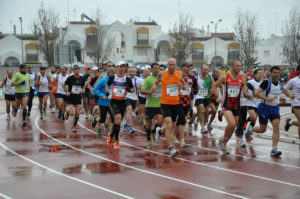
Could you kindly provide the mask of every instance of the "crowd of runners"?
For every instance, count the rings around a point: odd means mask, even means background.
[[[11,115],[16,118],[18,111],[22,116],[22,127],[27,126],[26,118],[30,117],[34,96],[36,89],[39,102],[40,120],[47,119],[47,107],[49,98],[51,115],[57,113],[57,118],[63,122],[72,118],[72,132],[77,133],[77,123],[83,110],[85,114],[85,118],[90,120],[92,128],[96,128],[100,137],[103,133],[108,134],[107,147],[120,148],[119,139],[120,132],[134,134],[133,118],[137,118],[137,125],[143,126],[146,133],[145,145],[150,149],[154,143],[160,143],[161,135],[166,138],[171,158],[179,154],[174,144],[175,140],[180,142],[180,148],[185,147],[186,126],[192,125],[195,134],[209,135],[213,130],[213,121],[217,119],[221,121],[225,118],[227,123],[224,134],[219,141],[220,147],[224,154],[228,154],[226,145],[235,132],[239,147],[246,147],[253,139],[253,133],[262,133],[266,132],[269,120],[273,128],[272,143],[270,155],[278,157],[282,153],[277,147],[280,135],[279,131],[280,118],[279,103],[287,103],[285,99],[280,97],[281,92],[291,99],[292,112],[297,116],[295,121],[289,118],[286,121],[285,128],[287,132],[292,125],[298,126],[298,132],[300,137],[300,66],[296,68],[297,75],[285,82],[280,81],[282,70],[276,66],[271,67],[268,72],[259,68],[252,69],[247,73],[241,72],[241,62],[235,60],[230,69],[220,68],[211,68],[206,65],[202,66],[199,72],[188,63],[184,62],[178,67],[175,58],[170,58],[165,66],[154,63],[142,67],[136,66],[130,66],[122,60],[115,64],[111,62],[104,63],[101,67],[85,67],[82,75],[80,67],[76,65],[70,69],[64,66],[53,66],[48,74],[45,67],[41,67],[39,73],[34,73],[30,65],[20,65],[20,71],[14,74],[12,70],[8,68],[6,77],[2,80],[0,88],[5,87],[5,94],[7,121],[11,121]]]

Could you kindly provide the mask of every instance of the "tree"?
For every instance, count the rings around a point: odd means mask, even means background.
[[[49,66],[53,65],[54,61],[54,46],[55,40],[58,36],[59,31],[57,27],[59,23],[59,14],[56,13],[54,9],[50,7],[44,9],[43,2],[38,12],[38,17],[36,22],[34,22],[35,31],[38,33],[38,44],[39,50],[43,53],[44,57],[43,57],[46,62],[47,62]]]
[[[298,7],[295,7],[290,10],[289,15],[289,19],[284,20],[282,28],[282,32],[284,37],[282,46],[283,48],[283,55],[285,59],[285,61],[289,63],[291,65],[296,64],[300,64],[300,17],[300,13]]]
[[[242,62],[245,66],[249,67],[253,66],[256,60],[253,56],[253,53],[258,41],[258,24],[257,19],[253,14],[253,16],[247,11],[243,11],[239,9],[236,14],[235,17],[236,19],[234,27],[238,40],[240,44],[240,58]]]
[[[179,65],[183,62],[186,61],[187,58],[191,56],[192,52],[192,39],[194,35],[193,30],[193,20],[189,15],[181,14],[179,16],[179,20],[174,22],[173,27],[169,30],[169,34],[171,38],[171,46],[167,49],[163,49],[169,57],[174,57],[177,61],[177,65]]]
[[[108,25],[105,25],[105,18],[103,14],[101,12],[99,8],[97,8],[95,16],[95,22],[92,26],[94,29],[94,42],[90,43],[87,43],[85,47],[87,54],[93,61],[98,67],[105,61],[109,59],[108,58],[112,52],[115,42],[114,38],[113,38],[108,35],[107,35],[109,27]]]

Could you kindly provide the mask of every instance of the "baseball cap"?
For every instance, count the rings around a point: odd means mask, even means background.
[[[135,66],[139,69],[140,67],[140,65]]]
[[[31,64],[27,64],[28,69],[29,68],[32,68],[32,65]]]
[[[79,68],[78,69],[80,68],[79,65],[75,65],[74,64],[73,69]]]
[[[123,61],[119,61],[117,64],[117,66],[125,65],[127,64]]]
[[[145,69],[144,65],[142,68],[141,66],[141,70],[144,70]]]
[[[91,67],[87,66],[86,65],[85,70],[90,70],[90,68]]]
[[[149,65],[147,65],[143,68],[147,69],[151,69],[151,66]]]
[[[98,70],[98,67],[97,66],[93,66],[91,70],[96,71],[94,70]]]
[[[192,64],[188,64],[188,62],[182,62],[181,65],[181,67],[188,66],[188,67],[192,66]]]

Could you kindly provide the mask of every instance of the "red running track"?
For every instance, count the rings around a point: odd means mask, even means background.
[[[192,131],[191,127],[187,128],[186,141],[189,145],[184,148],[179,148],[179,144],[174,145],[180,150],[177,158],[169,158],[166,142],[163,138],[160,144],[155,143],[152,149],[146,149],[146,137],[142,128],[135,124],[136,132],[132,135],[121,133],[119,152],[106,147],[106,132],[102,137],[98,137],[88,122],[81,116],[77,134],[71,132],[72,120],[64,122],[58,121],[55,113],[48,113],[46,120],[40,120],[37,110],[33,112],[28,121],[29,125],[22,130],[20,120],[20,115],[8,122],[5,119],[5,115],[0,117],[0,152],[1,156],[0,167],[0,198],[123,198],[159,198],[163,199],[196,198],[299,198],[300,192],[300,158],[297,144],[280,142],[279,148],[283,150],[282,158],[273,158],[269,156],[271,140],[262,138],[255,138],[252,145],[243,150],[236,146],[235,137],[229,142],[230,156],[222,155],[218,146],[218,138],[222,135],[223,130],[215,128],[210,136],[203,137]]]

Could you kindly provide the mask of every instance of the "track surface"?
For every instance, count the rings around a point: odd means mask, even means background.
[[[271,131],[266,132],[265,137],[255,137],[251,146],[247,145],[245,150],[239,148],[234,135],[228,144],[230,155],[222,155],[218,146],[218,139],[223,133],[222,128],[226,125],[224,121],[215,123],[215,127],[210,136],[201,136],[199,132],[193,132],[191,126],[186,128],[186,142],[190,146],[183,148],[179,148],[179,144],[175,145],[179,152],[177,158],[169,158],[165,139],[162,139],[160,144],[155,143],[152,149],[146,149],[146,137],[142,127],[135,125],[136,130],[133,135],[121,133],[120,144],[121,150],[117,151],[106,147],[106,132],[102,137],[98,137],[87,121],[81,116],[77,135],[71,132],[71,121],[61,122],[56,119],[56,114],[49,112],[46,119],[40,121],[37,109],[33,111],[31,116],[28,120],[29,126],[21,128],[20,114],[9,122],[6,121],[5,104],[1,100],[0,107],[0,198],[119,198],[159,198],[163,199],[198,198],[299,198],[300,192],[300,156],[298,144],[288,141],[279,143],[279,149],[283,151],[282,158],[274,158],[269,156],[271,144]],[[282,116],[291,110],[288,108],[281,108]],[[292,139],[282,135],[283,139]]]

